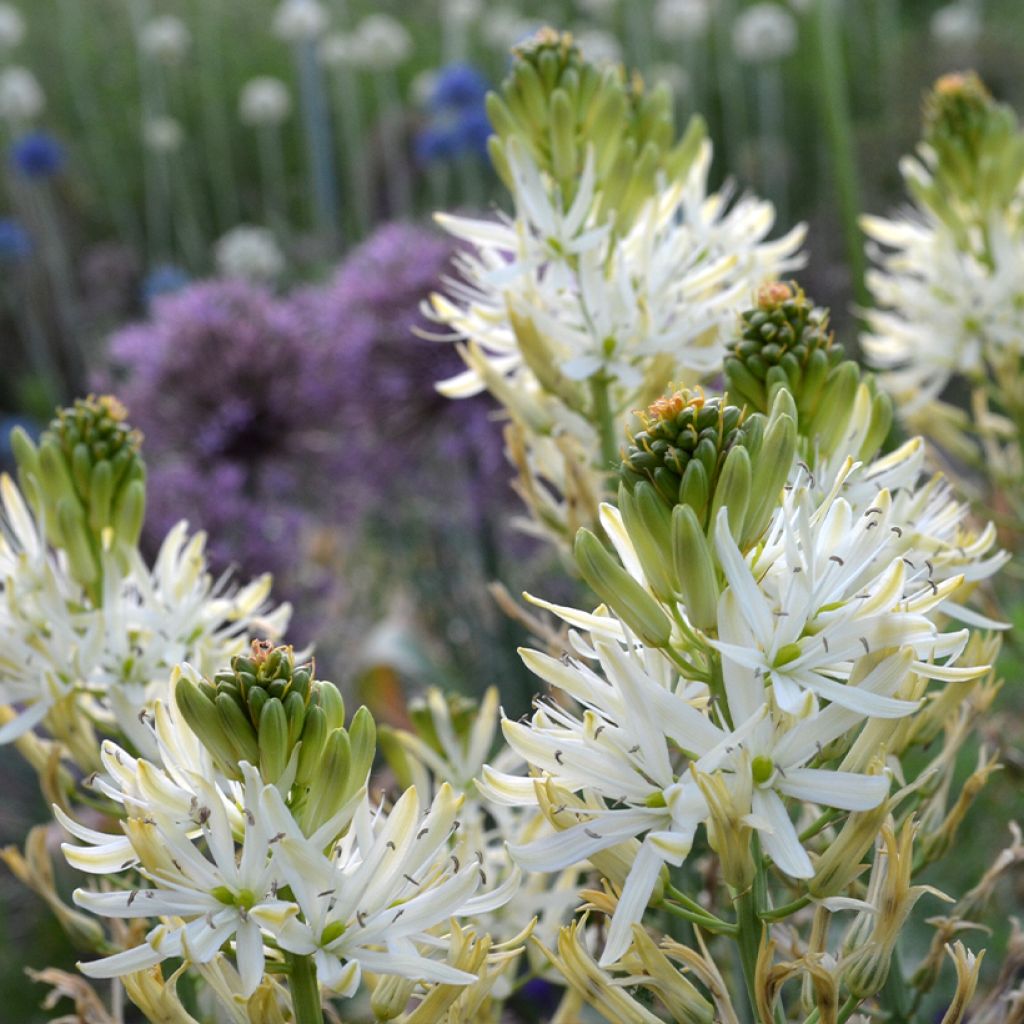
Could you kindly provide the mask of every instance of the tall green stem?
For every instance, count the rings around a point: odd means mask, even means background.
[[[754,879],[746,889],[735,897],[738,930],[737,941],[748,996],[754,1021],[759,1021],[759,1015],[756,996],[756,967],[764,925],[758,916],[764,905],[765,880],[759,840],[756,833],[752,836],[749,854],[754,864]]]
[[[822,118],[828,142],[843,228],[855,299],[863,308],[869,304],[869,298],[865,285],[865,260],[862,235],[859,227],[860,201],[858,176],[847,90],[847,86],[835,0],[817,0],[815,16],[817,68],[820,87]]]
[[[303,956],[287,953],[286,958],[290,988],[296,1024],[323,1024],[324,1020],[318,986],[315,965],[312,956]]]
[[[611,408],[609,392],[609,377],[603,372],[599,372],[591,379],[593,402],[593,419],[598,425],[601,448],[601,470],[609,473],[619,460],[618,431]]]

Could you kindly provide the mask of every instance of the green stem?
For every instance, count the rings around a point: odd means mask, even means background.
[[[805,907],[812,901],[810,895],[804,895],[793,901],[780,907],[765,911],[760,914],[761,921],[776,921],[787,917]]]
[[[315,965],[312,957],[285,953],[292,1001],[295,1017],[295,1024],[324,1024],[323,1016]]]
[[[661,904],[664,909],[673,915],[716,934],[726,934],[734,936],[737,934],[737,926],[705,914],[698,914],[674,903],[666,901]]]
[[[755,866],[755,878],[749,887],[734,898],[737,915],[738,932],[736,938],[748,996],[754,1021],[759,1020],[756,992],[756,968],[764,927],[759,915],[765,908],[765,886],[764,867],[756,832],[751,841],[750,855]]]
[[[609,474],[619,460],[618,432],[611,407],[609,393],[609,378],[601,371],[591,378],[593,406],[593,419],[598,426],[601,449],[601,470]]]
[[[888,1019],[889,1024],[908,1024],[911,1019],[911,1007],[909,986],[904,974],[901,954],[897,944],[893,948],[889,972],[884,986],[878,998],[889,1014]]]
[[[737,935],[737,925],[723,920],[712,914],[673,886],[669,885],[667,889],[667,894],[673,902],[664,901],[663,905],[666,910],[675,915],[718,934]]]
[[[837,1024],[844,1024],[850,1017],[860,1004],[860,1000],[856,996],[850,995],[840,1010],[837,1019]]]
[[[858,175],[851,127],[852,123],[848,102],[846,78],[841,45],[841,32],[837,17],[835,0],[818,0],[815,11],[816,51],[824,127],[828,142],[843,228],[855,300],[863,308],[871,302],[865,286],[865,259],[862,235],[859,226],[860,203]]]
[[[837,811],[831,809],[822,813],[819,818],[799,835],[801,843],[805,842],[822,831],[826,827],[840,815]]]

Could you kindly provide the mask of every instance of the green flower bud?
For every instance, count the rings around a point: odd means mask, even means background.
[[[678,585],[672,573],[672,567],[663,554],[671,548],[671,516],[668,508],[648,481],[641,481],[635,488],[632,494],[620,483],[618,503],[624,526],[634,546],[648,582],[656,596],[663,601],[669,601],[678,590]]]
[[[300,827],[308,836],[338,813],[366,783],[376,752],[376,724],[366,707],[359,708],[346,731],[344,701],[333,683],[313,679],[314,664],[296,664],[292,647],[253,640],[250,655],[233,657],[230,668],[217,673],[213,680],[194,681],[179,675],[175,684],[175,700],[180,713],[213,758],[217,769],[231,779],[242,780],[241,760],[256,766],[265,782],[279,786]]]
[[[671,623],[657,602],[620,564],[592,533],[581,528],[577,534],[574,550],[575,559],[584,578],[598,596],[644,643],[654,647],[666,647],[671,635]]]
[[[821,385],[831,369],[841,361],[844,350],[834,344],[827,311],[815,306],[795,283],[773,282],[762,287],[758,293],[755,307],[741,314],[739,338],[730,343],[724,365],[727,391],[731,399],[753,411],[768,412],[777,389],[784,388],[792,393],[801,416],[812,416],[819,404]]]
[[[761,425],[754,420],[748,420],[739,408],[727,405],[719,398],[706,398],[700,390],[695,392],[681,391],[657,400],[640,418],[644,429],[632,436],[622,455],[620,478],[626,489],[632,493],[640,482],[648,482],[670,509],[679,503],[691,506],[703,530],[708,530],[712,511],[723,503],[715,497],[730,451],[737,445],[747,447]],[[741,457],[735,461],[727,479],[731,500],[744,502],[742,513],[738,505],[735,514],[741,520],[747,509],[741,492],[750,487],[748,479],[745,485]]]
[[[43,433],[37,448],[22,430],[14,430],[10,442],[17,462],[20,486],[42,522],[49,542],[66,551],[73,576],[96,599],[100,598],[103,550],[136,546],[141,529],[145,505],[145,468],[140,454],[141,434],[125,423],[125,409],[113,396],[90,396],[60,410]]]
[[[719,587],[713,550],[692,508],[687,505],[677,505],[672,512],[672,563],[675,580],[691,622],[700,629],[710,629],[717,625],[717,610]]]
[[[759,539],[767,527],[772,514],[778,506],[781,492],[787,481],[796,456],[798,441],[796,420],[789,410],[795,411],[789,391],[782,389],[776,393],[776,401],[753,462],[751,496],[742,533],[738,538],[740,548],[745,551]]]

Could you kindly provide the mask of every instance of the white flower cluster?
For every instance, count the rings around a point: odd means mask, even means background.
[[[199,966],[213,961],[227,942],[233,944],[243,997],[251,996],[266,977],[268,957],[281,964],[285,954],[312,958],[323,989],[345,996],[357,990],[363,970],[441,984],[467,985],[478,977],[428,953],[448,945],[442,930],[452,917],[488,914],[505,903],[518,885],[518,871],[509,871],[501,884],[488,889],[485,863],[459,835],[464,799],[443,783],[427,805],[413,786],[387,812],[370,804],[365,779],[344,782],[354,794],[307,835],[300,826],[290,804],[295,765],[273,785],[264,783],[258,769],[242,761],[237,782],[220,776],[210,755],[174,709],[172,692],[169,703],[157,700],[148,719],[155,759],[136,758],[109,740],[102,747],[102,770],[90,782],[97,792],[123,809],[123,833],[109,834],[84,827],[58,809],[58,821],[83,845],[65,844],[68,862],[90,875],[114,876],[113,885],[76,890],[76,904],[106,918],[159,918],[139,945],[79,966],[89,977],[104,978],[137,972],[175,956]],[[146,882],[129,888],[117,883],[131,869]],[[187,666],[184,673],[191,683],[199,679]]]
[[[868,311],[869,334],[863,338],[865,354],[880,371],[880,380],[894,395],[902,412],[911,413],[939,397],[953,376],[984,378],[991,364],[1024,354],[1024,284],[1019,268],[1024,260],[1024,185],[1019,196],[1020,209],[998,212],[987,224],[974,230],[966,247],[943,222],[921,210],[898,221],[866,216],[862,223],[867,234],[877,245],[869,251],[880,267],[868,273],[867,282],[877,308]],[[906,163],[905,174],[914,176],[913,163]]]
[[[248,81],[242,89],[239,99],[239,115],[243,123],[255,126],[280,124],[288,118],[292,108],[292,101],[286,85],[279,79],[269,76],[259,76]]]
[[[238,589],[211,577],[206,565],[203,533],[190,536],[183,521],[169,532],[151,568],[135,550],[125,568],[111,555],[106,560],[102,603],[94,606],[70,573],[63,552],[53,552],[44,541],[42,531],[13,481],[5,475],[0,480],[0,702],[13,710],[0,732],[0,742],[8,743],[43,722],[58,737],[66,730],[84,732],[89,721],[103,731],[120,730],[143,750],[153,750],[138,716],[167,694],[167,681],[173,666],[188,660],[205,673],[214,671],[244,648],[252,635],[278,636],[285,630],[291,610],[289,605],[268,606],[271,580],[267,574]],[[92,768],[96,752],[80,766]],[[75,753],[89,748],[85,742],[74,746]]]
[[[447,297],[435,294],[432,301],[436,318],[452,328],[452,337],[467,340],[485,363],[438,385],[450,397],[466,397],[487,389],[489,376],[499,377],[527,398],[539,386],[525,359],[509,315],[532,319],[545,334],[562,375],[577,383],[603,370],[628,390],[640,386],[652,358],[673,355],[679,375],[702,377],[721,369],[724,337],[739,304],[748,300],[758,285],[800,265],[804,228],[798,227],[779,240],[765,241],[775,222],[772,204],[745,196],[730,206],[728,194],[707,192],[712,147],[705,141],[684,180],[668,186],[645,204],[634,225],[622,239],[613,234],[613,219],[600,216],[600,195],[595,193],[595,156],[590,149],[573,203],[565,208],[524,147],[510,146],[509,158],[515,182],[516,216],[497,223],[445,215],[436,218],[445,229],[473,248],[459,254]]]

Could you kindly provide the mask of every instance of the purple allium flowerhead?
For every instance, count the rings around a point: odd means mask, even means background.
[[[300,558],[301,525],[313,508],[309,496],[323,491],[304,484],[330,477],[322,465],[323,437],[333,437],[340,400],[338,379],[324,379],[323,368],[295,310],[262,288],[237,281],[199,283],[154,301],[150,320],[122,330],[111,339],[109,355],[116,391],[128,408],[133,424],[143,430],[150,481],[150,508],[145,535],[154,546],[172,522],[182,517],[209,531],[215,571],[233,565],[245,576],[284,566]]]
[[[400,480],[402,487],[444,487],[444,476],[438,478],[438,467],[447,466],[470,478],[473,488],[481,489],[471,502],[475,507],[489,494],[505,494],[509,473],[504,464],[500,425],[493,420],[494,405],[487,397],[455,402],[438,395],[434,383],[461,370],[462,364],[452,345],[422,338],[415,332],[437,328],[424,319],[420,306],[450,269],[454,243],[428,228],[393,222],[380,228],[344,260],[333,280],[324,287],[307,290],[296,300],[325,359],[339,362],[343,368],[324,376],[345,379],[345,407],[343,411],[344,455],[351,467],[348,478],[366,505],[378,505],[387,482]]]

